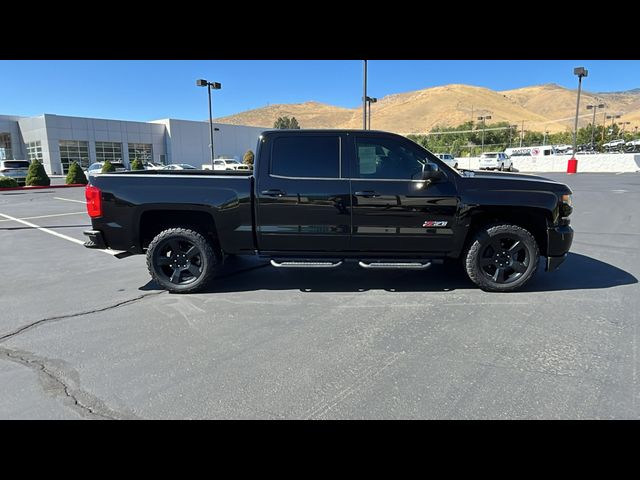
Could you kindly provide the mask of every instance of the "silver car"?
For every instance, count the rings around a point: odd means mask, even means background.
[[[459,168],[458,167],[458,162],[454,156],[452,154],[448,153],[440,153],[436,154],[436,156],[445,163],[449,166],[455,169]]]
[[[4,176],[6,177],[13,178],[20,186],[24,186],[26,182],[26,179],[30,162],[26,160],[0,160],[0,176]]]

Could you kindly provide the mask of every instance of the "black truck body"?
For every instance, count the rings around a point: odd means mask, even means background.
[[[272,259],[275,266],[332,268],[351,259],[368,268],[425,268],[446,258],[463,258],[467,267],[483,272],[487,282],[475,282],[487,290],[509,291],[519,287],[534,274],[538,255],[547,257],[546,270],[554,270],[564,259],[572,243],[570,187],[538,176],[509,173],[490,173],[453,170],[425,149],[402,136],[378,131],[318,130],[277,130],[265,132],[259,137],[254,172],[188,171],[136,171],[91,176],[87,195],[93,230],[86,232],[89,248],[110,248],[136,254],[147,253],[151,273],[158,281],[164,272],[171,282],[162,283],[169,290],[190,292],[203,288],[198,279],[205,269],[203,258],[196,258],[189,274],[186,264],[155,265],[149,250],[157,236],[166,230],[181,229],[197,233],[209,243],[214,256],[207,265],[219,264],[228,255],[261,255]],[[182,246],[166,247],[163,255],[175,259],[177,253],[190,247],[188,238]],[[528,235],[526,240],[516,229],[494,229],[505,225],[519,228]],[[486,267],[489,257],[498,267]],[[187,273],[173,275],[177,266]],[[529,237],[535,239],[535,247],[527,244]]]

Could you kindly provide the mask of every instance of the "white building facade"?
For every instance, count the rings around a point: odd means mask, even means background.
[[[84,168],[95,162],[109,161],[121,161],[128,166],[136,158],[163,164],[176,163],[187,163],[199,168],[210,163],[211,158],[209,126],[208,122],[165,119],[149,122],[141,122],[112,120],[44,114],[39,116],[27,117],[0,115],[0,159],[40,160],[48,174],[65,174],[72,162],[76,161]],[[259,135],[266,129],[262,128],[214,123],[214,152],[216,158],[234,158],[241,160],[247,150],[255,150]]]

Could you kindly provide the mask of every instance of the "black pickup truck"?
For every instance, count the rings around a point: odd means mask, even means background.
[[[378,131],[338,130],[268,130],[259,138],[254,172],[184,171],[138,171],[95,175],[86,189],[87,206],[93,229],[85,232],[87,248],[109,248],[146,256],[150,275],[163,287],[178,294],[199,291],[209,284],[228,255],[257,255],[268,259],[277,268],[336,268],[346,262],[355,262],[364,269],[426,269],[447,259],[461,259],[471,280],[484,290],[505,292],[520,288],[535,274],[541,255],[546,257],[546,271],[555,270],[564,260],[574,238],[569,218],[572,211],[570,189],[566,185],[532,175],[454,170],[424,148],[402,136]]]

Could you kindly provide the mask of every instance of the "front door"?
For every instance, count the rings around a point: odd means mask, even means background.
[[[412,142],[399,136],[376,133],[355,135],[351,157],[352,233],[351,249],[365,252],[391,252],[414,253],[445,252],[450,250],[458,201],[455,184],[452,177],[456,174],[442,169],[447,177],[434,183],[421,180],[425,163],[431,163],[440,168],[435,158]]]
[[[257,209],[257,232],[259,249],[263,251],[302,252],[334,252],[348,249],[351,225],[349,180],[341,176],[341,146],[344,139],[340,134],[315,132],[305,133],[299,131],[294,134],[280,133],[264,135],[256,187]]]

